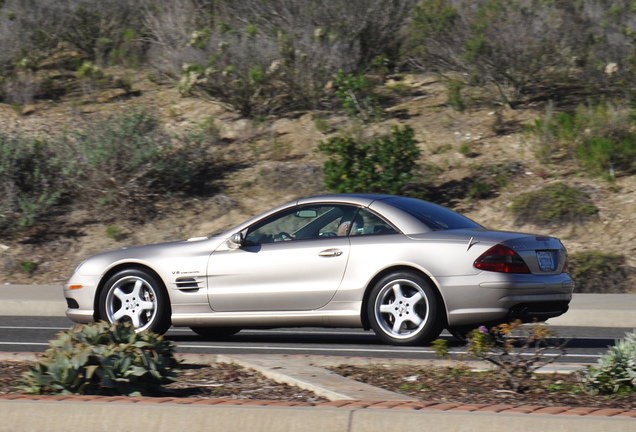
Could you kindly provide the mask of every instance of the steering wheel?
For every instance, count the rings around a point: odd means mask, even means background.
[[[275,242],[280,241],[289,241],[293,239],[293,238],[289,233],[285,232],[280,232],[274,236],[274,240]]]

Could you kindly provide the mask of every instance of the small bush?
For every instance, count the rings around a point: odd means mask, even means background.
[[[552,330],[542,323],[536,323],[529,325],[523,325],[520,319],[510,323],[504,323],[488,329],[484,325],[465,334],[468,344],[467,355],[487,362],[495,366],[505,377],[505,384],[511,390],[518,393],[522,393],[530,389],[529,383],[538,369],[554,362],[561,356],[565,354],[565,347],[567,340],[558,339]],[[446,340],[440,339],[435,341],[433,345],[436,355],[443,358],[450,359]]]
[[[466,102],[462,94],[463,82],[458,79],[449,79],[446,84],[447,88],[447,104],[457,111],[462,112],[466,110],[467,106]]]
[[[630,267],[625,264],[625,257],[621,255],[610,254],[597,251],[589,251],[585,252],[579,252],[569,255],[569,268],[568,272],[571,276],[575,283],[576,292],[583,293],[622,293],[631,291],[633,282],[631,278],[636,272]]]
[[[62,153],[62,149],[56,141],[50,139],[30,138],[19,135],[15,136],[10,136],[0,132],[0,230],[9,229],[18,229],[33,225],[38,217],[50,210],[53,206],[59,203],[70,190],[73,184],[72,178],[69,174],[69,167],[70,161]]]
[[[340,69],[334,81],[335,95],[341,102],[346,114],[352,117],[359,117],[365,120],[379,117],[379,109],[377,103],[377,98],[374,94],[370,83],[361,75],[346,74]]]
[[[544,80],[561,78],[569,57],[577,54],[570,49],[576,46],[577,34],[572,31],[571,12],[559,3],[525,0],[512,2],[505,0],[480,0],[468,2],[460,0],[421,1],[414,9],[409,34],[409,55],[415,64],[427,69],[434,68],[443,73],[450,72],[464,74],[469,84],[490,84],[495,88],[503,101],[510,104],[518,103],[523,93]]]
[[[636,391],[636,334],[630,332],[624,339],[616,341],[616,345],[609,348],[608,352],[601,357],[598,361],[597,366],[589,366],[583,375],[582,379],[582,383],[586,390],[592,394],[610,395],[615,394],[626,394]]]
[[[73,202],[79,207],[104,215],[104,209],[116,208],[120,215],[145,220],[154,213],[154,204],[162,194],[205,194],[210,192],[211,183],[219,176],[221,165],[216,156],[216,147],[219,141],[218,132],[212,123],[207,123],[192,131],[179,136],[171,136],[163,130],[157,114],[149,109],[129,108],[116,115],[79,126],[70,127],[65,133],[53,137],[31,138],[19,135],[11,136],[0,133],[0,230],[18,230],[31,225],[61,202]]]
[[[276,0],[264,2],[259,0],[206,2],[205,8],[186,0],[178,0],[178,6],[166,1],[158,2],[157,7],[147,10],[145,14],[153,42],[150,56],[155,67],[170,76],[180,78],[179,88],[183,94],[201,93],[222,101],[246,116],[264,115],[283,110],[330,107],[329,83],[340,69],[346,75],[357,70],[365,70],[374,58],[385,68],[392,58],[396,58],[402,38],[400,31],[414,1],[358,0],[346,2],[335,0],[322,1],[312,0]]]
[[[590,203],[587,194],[580,189],[559,182],[541,188],[535,192],[531,192],[523,194],[514,200],[510,208],[515,215],[517,222],[549,223],[552,222],[572,222],[584,219],[596,214],[598,210],[594,205]]]
[[[579,106],[573,114],[547,112],[544,118],[536,120],[532,130],[540,137],[539,152],[540,158],[545,162],[550,160],[550,156],[558,149],[562,149],[572,155],[587,173],[594,176],[604,176],[609,179],[613,178],[619,172],[630,174],[636,171],[636,111],[624,107],[607,105]]]
[[[40,358],[37,365],[23,376],[20,389],[30,394],[77,394],[142,396],[162,394],[162,385],[173,382],[178,363],[174,356],[174,349],[172,343],[161,336],[148,332],[136,333],[130,325],[100,323],[77,326],[70,330],[60,333],[56,339],[50,341],[50,347]]]
[[[121,225],[115,224],[114,225],[110,225],[106,227],[105,232],[107,238],[117,241],[121,241],[121,240],[125,239],[126,235],[127,235],[126,231]]]
[[[171,137],[162,128],[157,114],[148,109],[130,108],[111,118],[96,121],[81,129],[74,130],[65,138],[78,155],[78,168],[82,180],[80,189],[92,196],[101,207],[117,207],[124,212],[150,212],[158,192],[196,192],[205,190],[208,181],[213,178],[216,166],[214,158],[214,147],[219,137],[203,129],[178,137]]]
[[[498,99],[513,106],[533,99],[537,97],[562,100],[583,99],[586,94],[633,94],[636,46],[633,39],[635,10],[631,2],[586,0],[576,2],[532,0],[425,0],[418,3],[414,8],[408,31],[407,54],[411,64],[424,70],[464,77],[465,84],[486,86],[496,92]]]
[[[399,195],[404,193],[406,186],[414,177],[413,171],[416,166],[420,151],[414,140],[414,132],[408,125],[403,128],[393,127],[391,136],[387,136],[367,141],[350,137],[333,137],[324,142],[319,143],[318,149],[329,157],[323,167],[325,179],[325,187],[329,190],[340,193],[365,192],[386,193]]]

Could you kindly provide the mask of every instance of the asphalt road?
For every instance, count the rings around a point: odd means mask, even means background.
[[[178,353],[219,354],[296,354],[385,358],[424,359],[436,359],[433,349],[427,346],[419,347],[396,347],[383,344],[372,332],[354,329],[295,328],[263,330],[244,330],[231,338],[223,341],[207,341],[186,328],[176,328],[172,327],[165,336],[174,342]],[[54,339],[57,333],[74,325],[72,321],[63,317],[0,316],[0,351],[9,352],[42,352],[47,349],[49,340]],[[568,339],[567,354],[559,359],[560,362],[589,364],[597,361],[610,345],[633,329],[624,328],[560,327],[552,327],[560,337]],[[443,333],[442,338],[447,339],[452,353],[459,354],[465,353],[465,347],[450,335]]]

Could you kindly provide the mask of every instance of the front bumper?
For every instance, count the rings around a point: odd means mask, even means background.
[[[74,322],[83,323],[90,323],[95,321],[95,311],[94,309],[95,295],[97,288],[98,278],[74,274],[71,278],[64,286],[63,293],[67,303],[66,316]]]

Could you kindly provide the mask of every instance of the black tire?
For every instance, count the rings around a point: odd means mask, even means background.
[[[474,326],[458,326],[454,327],[449,327],[448,330],[451,335],[460,341],[464,343],[467,343],[467,334],[471,332],[471,331],[477,327]]]
[[[209,340],[221,340],[226,339],[230,337],[239,332],[242,329],[238,327],[190,327],[191,330],[201,336]]]
[[[422,345],[430,342],[439,336],[443,327],[441,306],[435,289],[422,276],[409,272],[397,272],[388,275],[381,279],[372,289],[367,306],[368,317],[372,328],[378,337],[386,343],[394,345]]]
[[[139,269],[127,269],[119,272],[109,278],[100,294],[98,304],[100,318],[111,323],[118,322],[129,322],[138,331],[150,331],[160,334],[165,333],[171,325],[170,318],[170,307],[168,297],[163,285],[154,275],[147,271]]]

